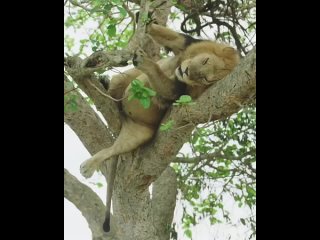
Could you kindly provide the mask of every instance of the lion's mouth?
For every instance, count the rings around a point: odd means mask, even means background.
[[[175,72],[176,78],[177,76],[178,80],[183,81],[183,72],[181,66],[177,67],[179,68],[176,68]]]
[[[180,76],[183,76],[183,72],[181,66],[181,64],[178,68],[178,69]]]
[[[188,78],[189,74],[189,70],[188,72],[189,68],[190,67],[186,67],[186,68],[183,72],[181,65],[177,68],[177,69],[180,76],[183,77],[184,73]]]

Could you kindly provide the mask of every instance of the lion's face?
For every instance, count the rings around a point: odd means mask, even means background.
[[[232,71],[238,60],[236,57],[233,65],[232,59],[228,59],[219,57],[212,53],[203,53],[187,59],[183,61],[179,67],[175,70],[175,74],[178,79],[179,80],[189,85],[193,86],[197,86],[210,85],[222,79]]]

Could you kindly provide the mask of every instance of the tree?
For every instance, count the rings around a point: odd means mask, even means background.
[[[240,205],[248,206],[252,211],[252,215],[246,219],[240,219],[241,223],[251,227],[251,237],[255,236],[256,167],[255,162],[255,99],[256,83],[255,16],[255,0],[242,1],[238,0],[206,0],[192,1],[188,0],[168,1],[77,0],[65,0],[65,27],[81,28],[89,21],[97,22],[97,27],[88,38],[79,41],[79,49],[77,53],[70,52],[75,40],[65,35],[65,52],[64,91],[65,105],[64,120],[74,131],[91,154],[111,145],[120,130],[119,112],[115,102],[105,96],[106,92],[99,80],[115,67],[121,67],[131,61],[133,52],[139,44],[156,60],[166,55],[149,39],[144,35],[145,24],[148,19],[148,12],[153,11],[152,17],[160,24],[164,25],[178,21],[182,31],[188,34],[200,36],[212,32],[215,38],[235,45],[243,57],[239,66],[227,77],[211,88],[192,104],[187,101],[180,100],[171,108],[166,120],[151,143],[131,153],[125,154],[106,162],[100,169],[108,182],[112,174],[116,174],[113,198],[113,210],[111,232],[107,234],[103,233],[101,226],[104,219],[105,207],[101,199],[88,187],[80,182],[65,169],[64,196],[80,210],[88,222],[94,240],[102,239],[141,240],[148,239],[163,240],[176,239],[176,232],[172,220],[177,198],[183,199],[183,203],[190,207],[185,207],[182,219],[186,236],[191,238],[190,226],[197,223],[200,218],[209,217],[212,224],[229,220],[229,213],[225,208],[223,198],[227,193]],[[188,144],[191,150],[190,154],[178,153],[184,144]],[[107,125],[96,112],[93,106],[101,113]],[[87,47],[91,47],[91,55],[85,55]],[[149,192],[149,185],[152,185],[152,199]],[[139,9],[138,23],[134,20]],[[117,166],[117,172],[110,170]]]

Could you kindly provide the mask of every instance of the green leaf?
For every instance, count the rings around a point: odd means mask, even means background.
[[[140,100],[140,102],[144,108],[149,108],[151,105],[151,97],[155,96],[156,94],[157,93],[153,90],[146,87],[144,87],[144,83],[137,79],[136,79],[131,82],[130,94],[128,99],[129,101],[135,98]]]
[[[113,7],[111,4],[106,4],[103,8],[104,15],[105,14],[109,14],[111,10]]]
[[[108,31],[107,32],[108,36],[112,38],[112,37],[116,36],[116,26],[114,25],[110,25],[107,27]]]
[[[171,129],[172,129],[174,122],[175,121],[171,120],[166,123],[162,123],[160,127],[160,131],[167,131]]]
[[[192,100],[191,96],[187,95],[183,95],[181,96],[180,97],[178,101],[177,99],[177,102],[184,103],[188,103],[192,101]]]
[[[133,88],[139,87],[143,87],[143,84],[140,80],[136,79],[132,81],[131,84]]]
[[[119,6],[117,6],[118,9],[120,13],[121,17],[125,17],[127,15],[127,11],[123,8]]]
[[[210,217],[210,222],[212,225],[217,223],[220,221],[218,219],[214,217]]]
[[[186,229],[185,232],[184,232],[187,237],[191,239],[192,237],[192,233],[190,229]]]
[[[240,218],[241,223],[244,225],[246,225],[245,220],[242,218]]]
[[[142,98],[141,97],[140,102],[143,106],[145,109],[149,108],[151,104],[151,102],[150,98]]]
[[[81,42],[79,43],[84,44],[86,43],[90,40],[86,39],[83,39],[79,41]]]
[[[180,98],[178,100],[177,99],[175,103],[172,104],[176,106],[182,105],[185,105],[190,104],[188,105],[194,104],[196,104],[192,102],[192,100],[191,96],[187,95],[184,95],[180,96]]]
[[[145,88],[145,89],[149,96],[156,96],[156,92],[153,90],[149,88]]]
[[[111,2],[117,5],[121,5],[121,3],[122,5],[121,0],[111,0]]]
[[[65,45],[70,52],[71,50],[74,46],[75,42],[75,39],[70,37],[71,36],[66,35],[64,40],[65,44]]]
[[[100,188],[103,187],[103,184],[99,182],[95,184],[98,185],[96,186]]]
[[[195,199],[199,199],[199,194],[196,192],[193,193],[193,198]]]
[[[130,94],[128,98],[128,101],[131,101],[134,97],[135,99],[135,95],[134,94]]]
[[[249,195],[250,196],[256,196],[256,191],[252,188],[249,186],[246,187],[246,188]]]

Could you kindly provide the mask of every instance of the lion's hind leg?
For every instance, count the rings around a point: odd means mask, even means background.
[[[80,171],[83,176],[87,178],[91,177],[96,169],[98,169],[99,165],[105,160],[117,155],[133,151],[134,150],[141,145],[145,143],[151,139],[153,135],[155,130],[150,127],[137,123],[130,119],[126,119],[123,124],[122,128],[118,137],[112,146],[108,148],[102,150],[97,153],[89,159],[82,163],[80,167]]]

